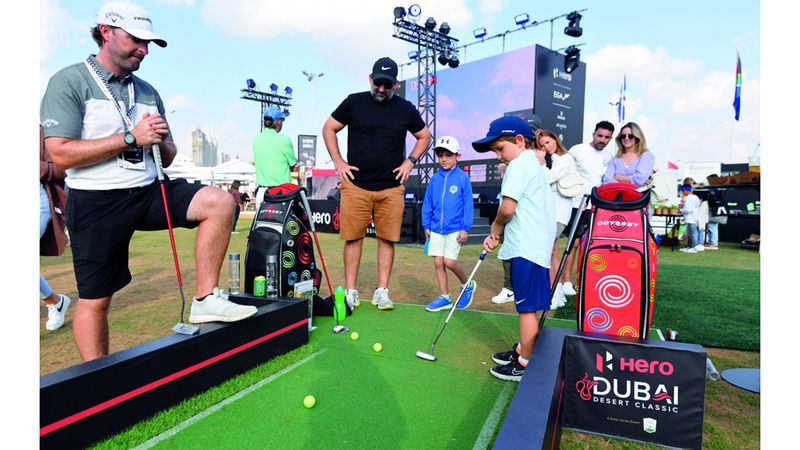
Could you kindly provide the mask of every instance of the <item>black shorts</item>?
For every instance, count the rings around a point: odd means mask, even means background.
[[[96,299],[110,296],[132,281],[128,266],[129,244],[135,230],[150,231],[167,229],[167,223],[161,191],[158,181],[149,185],[137,188],[96,191],[71,189],[67,209],[67,225],[70,235],[74,269],[79,297],[83,299]],[[195,194],[205,186],[200,184],[190,184],[184,179],[164,181],[172,227],[195,228],[199,223],[186,220],[189,205]],[[169,253],[169,246],[165,243],[164,250]]]
[[[588,206],[581,215],[576,232],[576,241],[587,230],[590,218],[591,210]],[[578,211],[578,208],[572,208],[571,215],[569,221],[562,234],[561,237],[569,237],[569,233]]]

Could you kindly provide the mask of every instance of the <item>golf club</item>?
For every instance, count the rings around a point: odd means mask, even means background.
[[[181,307],[180,320],[176,325],[172,327],[172,330],[179,334],[192,335],[199,333],[199,327],[184,323],[185,300],[179,264],[169,210],[164,182],[164,177],[159,145],[152,145],[152,151],[162,196],[166,217],[176,273],[181,299]]]
[[[589,195],[583,195],[582,199],[576,215],[570,228],[567,244],[559,264],[559,267],[552,286],[551,285],[550,296],[551,302],[554,295],[567,258],[572,250],[573,245],[576,233],[581,216],[588,203]],[[547,311],[542,311],[542,315],[539,321],[537,337],[541,333],[547,316]]]
[[[445,321],[431,345],[429,352],[417,351],[416,356],[422,359],[430,361],[434,361],[437,359],[434,353],[434,349],[437,342],[444,330],[454,312],[461,297],[467,286],[469,285],[482,261],[483,261],[487,254],[487,250],[482,250],[479,256],[479,259],[471,273],[468,279],[464,284],[465,288],[461,290],[457,299],[452,305],[449,313]]]
[[[326,267],[323,254],[318,241],[315,229],[314,221],[312,215],[312,211],[310,208],[304,188],[300,188],[300,196],[307,214],[309,218],[309,222],[310,226],[314,239],[313,239],[317,248],[323,268],[323,272],[325,276],[330,295],[333,296],[334,292],[331,285]]]

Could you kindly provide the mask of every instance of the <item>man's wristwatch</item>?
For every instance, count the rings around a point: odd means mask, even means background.
[[[414,166],[418,161],[419,160],[412,155],[408,155],[407,159],[411,161]]]
[[[131,132],[127,131],[124,134],[124,141],[128,146],[130,148],[135,148],[136,146],[136,138]]]

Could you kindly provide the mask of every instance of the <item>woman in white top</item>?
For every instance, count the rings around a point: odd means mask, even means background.
[[[560,262],[557,242],[569,221],[573,206],[573,197],[567,197],[561,194],[557,187],[558,181],[566,176],[579,177],[575,157],[569,154],[557,135],[548,130],[542,130],[537,139],[538,151],[542,151],[549,155],[550,163],[544,166],[553,193],[556,210],[557,231],[551,257],[551,267],[550,272],[551,286],[554,282]],[[566,301],[559,282],[554,298],[554,306],[562,306]]]

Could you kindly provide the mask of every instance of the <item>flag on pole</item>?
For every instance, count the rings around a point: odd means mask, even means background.
[[[735,94],[733,103],[733,107],[735,112],[735,120],[739,122],[740,114],[740,104],[742,77],[741,63],[740,56],[738,50],[737,51],[736,77]]]
[[[624,74],[623,84],[620,89],[620,95],[617,104],[618,123],[622,123],[625,119],[625,112],[626,90],[626,74]]]
[[[668,161],[667,168],[670,170],[678,170],[679,168],[679,166],[671,161]]]

